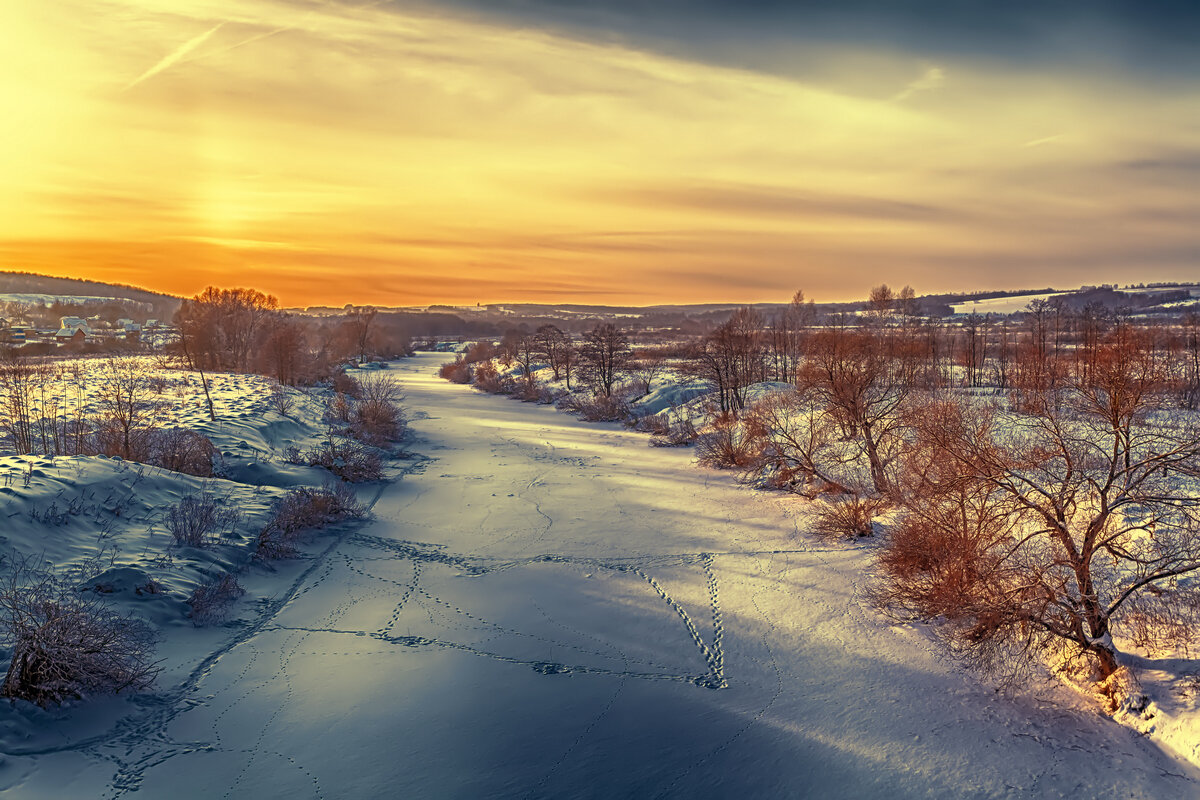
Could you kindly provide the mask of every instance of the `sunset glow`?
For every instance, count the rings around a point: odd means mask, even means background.
[[[702,42],[661,47],[623,31],[481,12],[465,2],[439,10],[402,3],[323,3],[282,0],[19,0],[7,10],[0,76],[3,181],[0,185],[0,268],[133,284],[186,296],[209,284],[255,286],[291,305],[361,303],[392,305],[518,301],[632,303],[786,300],[797,287],[822,301],[862,297],[873,283],[911,284],[919,291],[1195,279],[1200,255],[1200,78],[1157,75],[1132,70],[1110,28],[1074,30],[1088,43],[1055,59],[867,39],[815,43],[797,25],[795,47],[811,56],[803,65],[765,46],[751,59],[752,41],[707,59]]]

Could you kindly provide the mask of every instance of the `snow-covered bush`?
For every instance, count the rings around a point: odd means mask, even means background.
[[[469,384],[472,379],[472,371],[470,366],[464,359],[460,359],[444,364],[439,371],[439,376],[449,382],[461,384]]]
[[[212,442],[205,436],[195,431],[181,428],[171,428],[163,430],[155,430],[148,437],[146,463],[189,475],[208,478],[214,474],[214,465],[218,457],[218,452]]]
[[[403,412],[400,406],[401,396],[400,387],[391,375],[375,374],[363,378],[359,383],[359,396],[351,411],[350,428],[351,435],[367,444],[380,445],[398,441],[404,434],[406,425]]]
[[[694,443],[699,435],[690,418],[685,416],[668,422],[665,431],[652,433],[651,445],[657,447],[671,447],[688,446]]]
[[[13,654],[0,691],[0,696],[26,700],[45,706],[94,694],[144,688],[152,683],[159,670],[153,659],[154,634],[146,622],[112,611],[102,593],[79,590],[75,573],[61,574],[35,564],[32,559],[10,559],[0,574],[0,635]]]
[[[570,411],[577,414],[581,420],[593,422],[622,422],[629,418],[630,412],[629,405],[623,398],[616,394],[608,396],[601,394],[593,397],[570,396],[559,406],[564,410]]]

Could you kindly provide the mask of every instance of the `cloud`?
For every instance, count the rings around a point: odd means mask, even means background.
[[[901,102],[919,92],[933,90],[941,87],[945,82],[945,71],[939,67],[932,66],[927,68],[923,75],[907,84],[905,88],[891,98],[892,102]]]
[[[1023,144],[1024,147],[1036,147],[1061,141],[1065,138],[1065,134],[1057,134],[1035,139],[1028,141]]]
[[[190,39],[178,47],[126,86],[126,91],[163,72],[182,60],[190,53],[202,45],[226,23],[221,22],[210,29]]]

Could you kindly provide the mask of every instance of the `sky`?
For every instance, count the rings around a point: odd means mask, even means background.
[[[209,285],[257,287],[289,305],[557,302],[626,304],[786,301],[798,288],[819,301],[857,300],[879,283],[937,291],[1200,280],[1200,6],[1192,2],[885,0],[717,2],[713,0],[444,0],[437,2],[263,0],[6,0],[0,55],[0,269],[111,281],[187,296]]]

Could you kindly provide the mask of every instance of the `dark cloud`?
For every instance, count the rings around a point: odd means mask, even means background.
[[[755,68],[802,72],[818,69],[825,48],[857,44],[872,48],[891,48],[928,58],[965,57],[1048,63],[1073,62],[1090,69],[1102,64],[1118,69],[1191,80],[1200,61],[1200,3],[1165,0],[889,0],[747,0],[739,3],[708,0],[444,0],[426,8],[487,16],[526,27],[554,29],[591,40],[621,41],[702,60]]]

